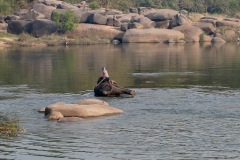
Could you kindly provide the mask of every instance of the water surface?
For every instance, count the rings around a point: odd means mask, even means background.
[[[19,119],[22,126],[27,131],[23,136],[7,139],[1,137],[0,148],[0,159],[87,159],[91,160],[136,159],[240,159],[240,110],[239,106],[240,86],[240,46],[235,44],[227,44],[220,46],[213,46],[209,44],[194,44],[180,45],[146,44],[107,45],[34,48],[12,48],[0,50],[0,115]],[[111,105],[124,110],[123,114],[112,116],[87,119],[78,122],[64,123],[59,123],[52,121],[48,121],[37,110],[42,107],[58,101],[62,101],[71,103],[80,99],[94,97],[92,90],[96,83],[97,78],[101,75],[101,66],[106,66],[112,79],[116,80],[120,85],[137,90],[136,98],[101,98]]]

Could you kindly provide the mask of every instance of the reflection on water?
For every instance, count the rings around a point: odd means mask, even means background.
[[[143,160],[150,159],[240,159],[240,140],[239,136],[240,130],[240,112],[239,108],[240,86],[240,46],[232,44],[227,44],[220,46],[213,46],[209,44],[199,44],[176,45],[154,44],[127,44],[115,46],[111,45],[81,46],[38,48],[12,48],[0,50],[0,116],[14,117],[20,120],[20,124],[27,130],[26,134],[20,137],[7,139],[0,138],[0,159],[19,159],[24,160],[41,159],[82,159],[92,160],[139,159]],[[38,109],[58,101],[70,103],[80,99],[94,97],[92,90],[101,71],[101,66],[106,66],[112,79],[116,80],[120,85],[133,88],[138,92],[135,98],[101,98],[111,105],[124,110],[123,114],[106,117],[94,118],[71,123],[59,123],[46,120],[43,115],[37,112]]]
[[[81,46],[38,48],[13,48],[0,51],[0,85],[21,85],[26,84],[31,86],[40,88],[46,92],[55,92],[59,93],[72,92],[77,92],[92,89],[95,84],[97,79],[101,74],[101,67],[106,66],[109,71],[111,78],[118,81],[122,85],[128,87],[145,87],[149,88],[156,87],[179,87],[191,85],[216,85],[234,88],[239,88],[240,73],[240,46],[233,44],[228,44],[216,47],[209,44],[196,44],[175,45],[157,44],[127,44],[115,46],[110,45]],[[150,80],[152,83],[148,83]]]

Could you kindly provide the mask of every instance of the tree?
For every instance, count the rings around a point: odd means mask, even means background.
[[[80,20],[79,20],[74,17],[74,15],[73,11],[69,10],[68,9],[65,13],[61,14],[58,12],[54,12],[53,15],[53,21],[59,26],[61,31],[63,32],[67,32],[71,31],[75,28],[77,23],[79,23]]]

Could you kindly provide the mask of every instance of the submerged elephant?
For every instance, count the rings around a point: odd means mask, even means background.
[[[105,81],[104,82],[103,77],[100,77],[97,82],[97,84],[94,89],[95,96],[119,96],[123,94],[132,95],[130,96],[135,96],[136,94],[137,93],[133,90],[127,89],[120,86],[114,81],[113,80]]]

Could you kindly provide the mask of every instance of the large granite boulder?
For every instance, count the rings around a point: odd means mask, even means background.
[[[30,10],[24,15],[19,19],[23,20],[27,20],[28,21],[40,19],[44,19],[47,17],[45,15],[33,9]]]
[[[103,105],[110,105],[108,103],[102,100],[98,99],[82,99],[84,100],[80,100],[73,103],[75,104],[84,105],[90,105],[94,104]]]
[[[121,28],[111,26],[103,25],[92,24],[80,23],[76,29],[75,28],[75,33],[80,36],[80,37],[86,35],[84,34],[89,34],[89,33],[95,36],[103,37],[107,37],[112,40],[115,39],[122,39],[124,32],[119,29]]]
[[[170,25],[170,20],[164,20],[166,21],[161,21],[155,22],[155,28],[165,29],[169,29]]]
[[[89,18],[92,13],[91,12],[91,11],[80,9],[74,9],[70,11],[73,11],[74,15],[74,18],[79,21],[80,19],[80,23],[89,23]],[[67,9],[56,9],[54,10],[53,11],[51,17],[51,18],[53,21],[53,17],[56,12],[60,14],[61,15],[62,15],[67,11],[69,10]]]
[[[226,41],[218,37],[213,37],[211,42],[214,43],[226,43]]]
[[[211,23],[215,28],[216,26],[216,24],[217,20],[213,19],[203,19],[205,18],[199,20],[201,21],[198,22]]]
[[[178,11],[173,10],[169,9],[161,9],[154,11],[146,12],[144,15],[153,21],[161,21],[170,20],[174,20],[176,15],[178,14]]]
[[[50,6],[45,5],[40,3],[37,3],[33,5],[32,8],[34,10],[40,13],[45,15],[46,19],[51,19],[51,17],[52,11],[56,9],[56,7]]]
[[[183,33],[185,38],[183,39],[187,42],[199,42],[201,34],[203,34],[203,30],[202,30],[199,28],[194,26],[186,25],[182,25],[184,26],[179,26],[172,29],[173,30],[178,31]]]
[[[236,31],[232,29],[226,29],[226,30],[222,32],[222,38],[226,41],[228,42],[237,41],[238,37],[239,37]]]
[[[132,22],[134,23],[128,23],[128,29],[144,29],[144,26],[141,24],[137,22]],[[122,30],[122,26],[121,24],[121,28]]]
[[[110,106],[108,103],[101,100],[95,99],[84,99],[82,100],[77,102],[77,104],[67,104],[63,102],[60,102],[54,103],[45,108],[45,116],[47,116],[49,120],[57,120],[62,122],[65,121],[73,121],[80,120],[80,118],[96,117],[103,116],[118,114],[123,113],[123,111],[114,107]],[[72,118],[70,119],[64,119],[62,118]]]
[[[77,9],[79,8],[69,3],[63,2],[57,5],[58,10],[59,9]]]
[[[107,23],[108,17],[104,16],[100,14],[91,14],[89,17],[89,23],[94,24],[106,25]]]
[[[178,31],[165,29],[157,29],[154,28],[150,29],[135,29],[127,30],[123,37],[122,42],[127,43],[162,43],[167,41],[170,39],[175,39],[177,40],[184,39],[184,34]]]
[[[187,16],[183,15],[185,14],[178,13],[176,16],[176,22],[179,26],[184,25],[191,25],[192,21],[191,23],[191,20],[188,19]]]
[[[56,0],[40,0],[37,2],[41,3],[46,4],[44,5],[56,7],[62,3],[62,1]]]
[[[41,37],[43,36],[52,34],[57,32],[58,28],[57,24],[54,22],[50,20],[44,19],[40,20],[36,20],[32,22],[31,21],[31,25],[30,34],[35,37]]]
[[[212,23],[199,22],[196,22],[192,23],[192,25],[201,29],[207,34],[209,35],[214,33],[216,30],[216,29],[213,25]]]
[[[233,21],[229,21],[224,20],[220,21],[217,21],[216,24],[217,27],[234,27],[235,28],[240,27],[240,22]]]
[[[26,25],[30,23],[28,21],[20,20],[12,20],[14,21],[9,21],[8,23],[7,32],[13,34],[20,34],[24,32],[25,32],[26,26]]]
[[[138,23],[142,24],[144,29],[154,28],[155,26],[155,22],[146,17],[141,17],[138,19]]]

